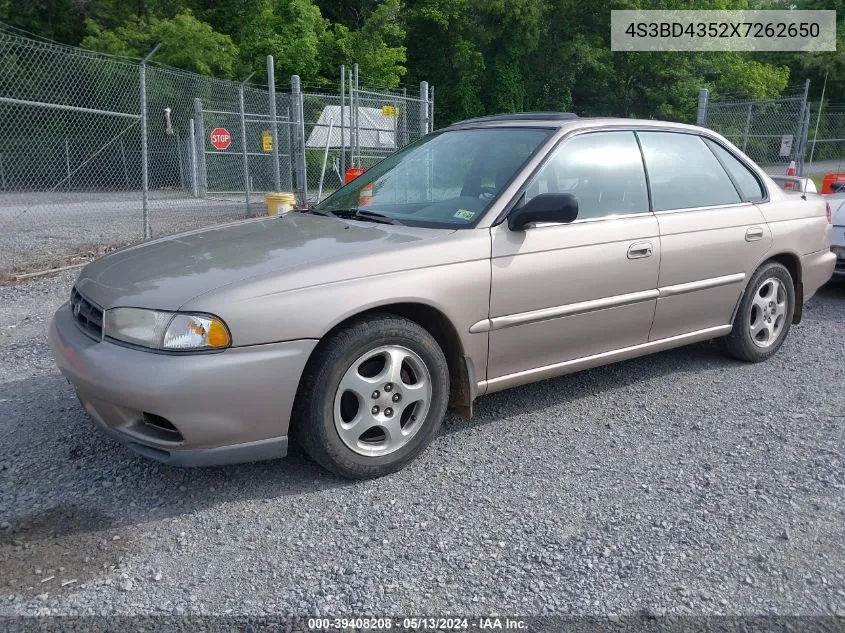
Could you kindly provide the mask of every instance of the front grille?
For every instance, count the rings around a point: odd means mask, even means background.
[[[98,307],[81,295],[74,286],[72,291],[70,305],[73,317],[79,327],[87,334],[93,338],[101,340],[103,336],[103,310]]]

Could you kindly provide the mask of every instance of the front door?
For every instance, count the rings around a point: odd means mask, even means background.
[[[661,247],[657,221],[650,211],[642,158],[634,133],[629,131],[587,132],[564,140],[525,187],[524,201],[542,193],[569,192],[576,196],[579,206],[578,218],[572,223],[536,225],[521,231],[509,231],[506,221],[492,228],[492,279],[490,304],[488,380],[534,371],[558,363],[647,342],[654,313]]]

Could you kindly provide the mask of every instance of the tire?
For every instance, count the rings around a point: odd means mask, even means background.
[[[762,362],[775,354],[783,343],[789,331],[792,322],[795,306],[795,292],[793,280],[788,270],[781,264],[771,261],[764,264],[754,273],[745,290],[735,317],[731,333],[719,341],[725,352],[737,359],[748,362]]]
[[[292,433],[306,453],[316,462],[333,473],[352,479],[375,478],[399,470],[416,457],[429,445],[441,428],[449,397],[449,369],[443,352],[433,337],[418,324],[392,314],[376,314],[352,322],[323,340],[308,363],[299,387],[292,418]]]

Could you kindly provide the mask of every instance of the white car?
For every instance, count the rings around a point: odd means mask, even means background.
[[[831,240],[832,245],[831,250],[836,254],[837,258],[834,273],[834,277],[839,278],[845,278],[845,193],[838,193],[826,197],[831,210],[833,229]]]

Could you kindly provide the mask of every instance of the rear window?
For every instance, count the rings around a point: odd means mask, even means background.
[[[759,201],[765,198],[765,193],[757,177],[739,160],[730,152],[717,143],[709,139],[705,139],[705,141],[727,170],[736,183],[742,195],[745,200],[754,202]]]
[[[739,194],[725,171],[713,153],[705,144],[702,138],[693,134],[669,132],[638,132],[644,155],[652,194],[653,211],[659,211],[724,205],[742,202]]]

